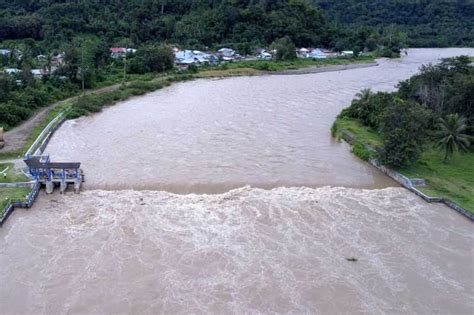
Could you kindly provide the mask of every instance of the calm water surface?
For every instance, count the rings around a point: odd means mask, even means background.
[[[48,150],[55,160],[77,160],[82,162],[87,176],[87,190],[80,194],[41,196],[32,209],[15,211],[0,232],[0,304],[3,313],[275,313],[374,313],[469,314],[474,313],[474,231],[472,223],[444,206],[426,203],[353,157],[346,146],[331,139],[329,129],[335,117],[360,89],[393,90],[396,83],[414,74],[420,65],[444,57],[474,52],[466,49],[413,50],[401,60],[381,60],[379,67],[308,75],[248,77],[219,80],[202,80],[180,84],[121,103],[99,114],[66,123],[53,138]],[[347,257],[358,257],[357,263],[346,261]]]

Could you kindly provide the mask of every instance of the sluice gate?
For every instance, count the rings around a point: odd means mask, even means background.
[[[47,195],[53,192],[55,187],[59,186],[60,192],[63,193],[67,188],[69,184],[72,184],[76,193],[79,193],[81,185],[84,179],[84,175],[80,167],[81,163],[77,162],[51,162],[49,155],[37,155],[33,156],[27,156],[24,161],[28,167],[29,175],[36,181],[45,186]]]

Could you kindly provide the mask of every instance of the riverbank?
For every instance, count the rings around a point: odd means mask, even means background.
[[[330,61],[330,63],[345,63],[343,64],[327,65],[327,62],[316,61],[292,63],[276,63],[279,67],[274,69],[288,68],[288,70],[276,72],[257,70],[253,68],[237,67],[226,69],[213,69],[205,68],[197,73],[184,72],[171,75],[163,74],[151,80],[141,81],[133,81],[123,85],[119,84],[94,90],[87,91],[84,96],[75,96],[53,104],[43,109],[35,116],[16,128],[7,132],[5,136],[7,143],[4,149],[0,151],[0,160],[15,159],[19,162],[47,125],[61,113],[65,114],[68,119],[76,118],[98,112],[103,108],[128,99],[132,97],[158,90],[173,83],[202,78],[218,78],[240,76],[247,76],[277,74],[303,74],[344,70],[377,65],[375,63],[347,64],[351,59],[339,60]],[[27,193],[24,187],[9,187],[3,189],[2,194],[3,201],[0,208],[5,209],[8,204],[24,201],[24,197]],[[8,172],[22,178],[22,174],[12,168]],[[302,67],[301,72],[294,69],[296,63]],[[368,61],[365,57],[364,61]]]
[[[472,214],[474,214],[474,177],[474,153],[470,152],[456,155],[447,163],[443,163],[443,153],[435,148],[431,148],[423,153],[419,160],[412,165],[395,170],[404,176],[411,178],[422,179],[422,181],[415,181],[421,183],[415,187],[428,196],[434,199],[448,199],[458,204]],[[354,139],[348,141],[352,142],[352,152],[361,158],[367,160],[370,158],[377,158],[376,149],[381,147],[383,142],[381,135],[365,126],[355,119],[346,117],[342,118],[338,118],[333,125],[332,132],[335,137],[347,140],[347,135],[343,135],[346,131],[350,133]],[[376,150],[370,150],[371,147]]]
[[[373,57],[367,56],[356,58],[338,58],[318,60],[297,60],[288,62],[268,61],[247,61],[224,64],[218,67],[206,67],[199,69],[195,72],[191,71],[178,71],[174,73],[168,73],[151,76],[149,75],[143,76],[142,80],[136,80],[130,81],[125,84],[116,84],[86,91],[85,96],[95,96],[106,95],[102,97],[90,97],[87,101],[105,101],[106,105],[111,105],[118,101],[122,101],[131,96],[135,96],[157,90],[172,83],[199,78],[212,78],[277,74],[305,74],[347,70],[375,66],[377,65]],[[40,110],[32,117],[20,125],[8,131],[4,135],[6,142],[4,148],[0,149],[0,160],[17,157],[23,154],[41,131],[59,112],[68,108],[75,104],[85,104],[79,101],[83,96],[74,96],[54,103]],[[75,112],[68,117],[76,118],[89,112],[95,112],[104,106],[95,105],[89,106],[82,111],[76,105]]]

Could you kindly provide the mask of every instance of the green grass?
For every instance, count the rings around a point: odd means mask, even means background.
[[[358,141],[364,144],[367,144],[375,148],[377,147],[381,147],[383,143],[382,137],[375,131],[365,126],[360,122],[358,120],[344,117],[345,118],[338,118],[334,123],[332,132],[334,136],[341,139],[341,133],[344,129],[348,131],[354,135]]]
[[[0,188],[0,215],[1,217],[6,206],[9,202],[22,201],[26,201],[26,196],[30,193],[32,189],[30,187],[8,188],[2,188],[4,187]]]
[[[290,61],[262,60],[252,60],[224,63],[217,67],[212,67],[206,68],[212,70],[221,69],[225,70],[229,69],[248,68],[263,71],[271,71],[276,72],[280,71],[298,69],[308,67],[321,67],[333,65],[343,65],[357,63],[369,63],[374,62],[374,58],[371,56],[362,56],[354,58],[343,58],[311,59],[297,59]],[[207,70],[204,67],[202,71]]]
[[[424,152],[418,162],[411,166],[400,169],[399,171],[406,176],[414,178],[421,178],[425,179],[427,183],[427,187],[418,187],[424,192],[432,196],[449,198],[474,214],[474,152],[462,154],[455,154],[451,160],[447,163],[443,163],[443,152],[433,149]]]
[[[24,149],[20,152],[23,156],[26,152],[34,142],[44,129],[59,113],[71,107],[71,102],[66,102],[52,109],[39,125],[32,129],[27,142]]]
[[[7,169],[5,173],[1,174],[0,175],[0,183],[5,183],[22,182],[29,181],[29,179],[24,175],[15,171],[14,164],[12,163],[0,163],[0,172],[6,169]]]
[[[420,178],[425,179],[427,186],[418,188],[430,196],[448,198],[457,203],[465,209],[474,213],[474,152],[462,154],[455,154],[451,160],[447,163],[443,163],[444,153],[434,148],[430,148],[424,152],[419,160],[415,163],[407,167],[397,170],[404,175],[410,178]],[[361,124],[358,120],[349,118],[338,118],[333,125],[332,131],[334,136],[341,138],[342,130],[345,129],[351,133],[356,139],[356,143],[353,147],[352,152],[362,158],[367,158],[367,153],[360,144],[368,144],[374,148],[383,146],[383,138],[375,131]]]
[[[134,96],[137,96],[169,86],[172,82],[176,82],[190,80],[194,78],[192,74],[182,73],[184,74],[168,75],[164,75],[156,78],[150,81],[134,81],[120,87],[119,89],[107,92],[87,95],[79,98],[73,101],[67,115],[68,120],[93,113],[100,112],[104,107],[112,105],[120,101],[122,101]]]
[[[22,150],[18,150],[16,151],[0,152],[0,160],[15,159],[21,157],[22,153],[23,153]]]

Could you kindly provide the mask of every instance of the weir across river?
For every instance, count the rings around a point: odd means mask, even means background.
[[[370,87],[375,91],[391,91],[398,82],[413,75],[421,64],[434,63],[439,58],[474,52],[466,49],[409,50],[409,55],[396,60],[380,60],[378,67],[296,76],[269,76],[189,81],[120,103],[91,116],[65,122],[53,136],[44,153],[56,161],[80,161],[83,172],[93,174],[79,194],[41,194],[29,211],[16,211],[0,231],[0,304],[5,314],[74,313],[106,313],[209,314],[256,313],[471,314],[474,307],[474,273],[472,268],[474,233],[472,222],[442,204],[426,202],[408,190],[397,185],[382,173],[351,155],[349,147],[331,138],[330,127],[335,118],[361,88]],[[357,258],[357,262],[346,261],[351,257]]]
[[[24,160],[28,167],[30,175],[38,182],[45,185],[47,194],[53,193],[55,185],[59,185],[61,194],[67,189],[68,184],[73,184],[75,193],[79,193],[80,187],[83,180],[83,175],[80,167],[81,163],[77,162],[51,162],[49,155],[41,155],[37,156],[29,156]]]

